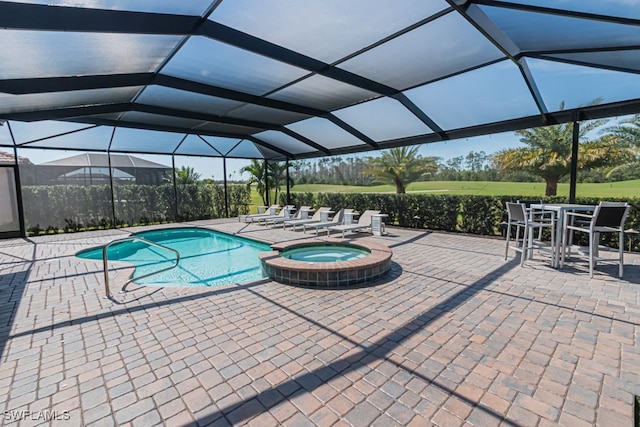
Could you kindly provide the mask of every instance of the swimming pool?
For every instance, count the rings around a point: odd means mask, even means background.
[[[181,258],[178,267],[134,282],[143,285],[184,287],[188,286],[211,286],[246,282],[264,277],[257,253],[270,250],[269,245],[243,238],[201,228],[172,228],[134,233],[135,235],[178,251]],[[138,241],[130,241],[112,245],[108,251],[108,260],[129,262],[136,267],[132,277],[138,277],[173,265],[176,257],[172,252],[153,247]],[[102,260],[102,247],[80,251],[76,256],[86,259]]]

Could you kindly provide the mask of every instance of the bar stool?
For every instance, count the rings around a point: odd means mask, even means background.
[[[551,228],[551,247],[554,248],[555,223],[552,218],[546,219],[545,217],[547,213],[543,212],[536,212],[535,221],[528,213],[525,204],[506,202],[508,217],[506,235],[505,261],[507,259],[509,248],[513,249],[517,252],[521,252],[521,256],[520,265],[523,265],[530,249],[543,247],[541,240],[534,240],[533,235],[534,230],[542,230],[542,228]],[[515,240],[515,246],[510,246],[511,229],[514,225],[516,227]],[[520,237],[520,229],[523,229],[522,245],[519,247]]]
[[[624,227],[630,208],[630,204],[623,202],[606,202],[602,201],[596,208],[593,215],[574,212],[566,212],[564,222],[565,228],[569,233],[563,233],[561,259],[560,266],[563,267],[565,258],[567,243],[572,240],[573,232],[582,232],[587,234],[589,239],[589,252],[587,257],[589,261],[589,271],[590,277],[593,277],[593,271],[598,261],[618,262],[619,266],[619,278],[623,277],[624,232]],[[599,258],[599,239],[601,233],[619,233],[619,239],[618,260],[610,258]],[[567,236],[570,232],[572,236]]]

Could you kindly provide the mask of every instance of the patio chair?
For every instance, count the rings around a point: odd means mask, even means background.
[[[265,225],[267,220],[273,220],[271,219],[281,218],[290,219],[290,215],[295,209],[295,205],[285,205],[277,215],[271,215],[255,217],[251,217],[251,224],[256,222],[260,224],[264,223]]]
[[[293,226],[294,232],[298,225],[301,225],[321,222],[322,212],[326,212],[332,209],[329,207],[320,207],[313,215],[311,218],[305,219],[292,219],[284,221],[283,228],[285,228],[289,225]]]
[[[342,238],[346,237],[345,236],[345,232],[350,231],[354,231],[361,230],[367,228],[371,228],[372,220],[372,216],[380,213],[380,211],[372,210],[366,210],[360,217],[356,224],[345,224],[334,226],[329,227],[327,231],[327,235],[329,235],[331,231],[342,231]]]
[[[301,219],[301,216],[303,212],[308,210],[311,206],[303,206],[298,210],[296,211],[296,215],[292,217],[287,218],[285,217],[280,217],[268,219],[265,221],[266,225],[271,225],[274,227],[278,224],[282,224],[286,221],[294,220],[298,220]]]
[[[277,210],[280,209],[280,206],[274,204],[269,207],[266,212],[262,213],[246,215],[243,215],[239,216],[239,221],[244,219],[244,222],[252,222],[253,217],[254,218],[262,218],[276,215]]]
[[[519,203],[506,202],[508,216],[506,236],[505,261],[508,256],[508,252],[510,248],[521,253],[520,265],[523,266],[529,254],[528,252],[534,248],[541,248],[544,244],[539,240],[533,240],[533,231],[537,229],[547,228],[551,228],[551,248],[554,248],[555,223],[551,216],[552,212],[541,212],[534,217],[528,213],[525,204]],[[511,231],[514,226],[516,227],[515,238],[515,246],[510,246],[511,235]],[[523,229],[523,234],[522,241],[520,241],[520,230]],[[548,219],[545,217],[549,215]]]
[[[574,212],[565,212],[564,227],[567,232],[563,233],[561,257],[560,267],[563,267],[566,253],[567,243],[572,239],[574,232],[582,232],[588,234],[589,245],[587,257],[589,262],[589,271],[590,277],[593,277],[593,271],[598,261],[611,262],[617,262],[619,265],[619,278],[623,277],[624,232],[624,226],[631,206],[625,202],[606,202],[602,201],[596,208],[593,215]],[[610,258],[599,258],[599,242],[601,233],[618,233],[619,237],[618,246],[618,259]],[[567,235],[571,232],[571,236]]]
[[[539,216],[541,211],[531,208],[531,205],[536,204],[541,204],[544,202],[540,199],[532,199],[528,200],[516,200],[516,203],[523,204],[525,205],[525,209],[530,218],[535,220],[540,219],[548,220],[548,218],[544,218]],[[539,227],[538,240],[542,240],[542,231],[543,227]]]
[[[322,222],[306,224],[303,225],[303,232],[306,233],[306,227],[313,228],[316,230],[316,235],[318,235],[320,229],[329,227],[339,225],[344,223],[345,213],[349,213],[353,212],[353,209],[346,209],[342,208],[335,214],[331,221]]]

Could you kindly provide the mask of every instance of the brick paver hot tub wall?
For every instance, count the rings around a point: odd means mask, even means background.
[[[298,241],[280,243],[272,245],[274,251],[261,253],[260,257],[264,273],[271,279],[281,283],[298,286],[320,288],[340,288],[363,284],[382,276],[388,272],[391,267],[392,251],[386,246],[371,242],[351,241],[347,243],[338,239],[329,239],[325,240],[311,239],[302,243]],[[288,249],[319,245],[329,247],[333,246],[354,247],[367,250],[371,253],[365,257],[346,261],[313,263],[293,260],[281,256],[282,252]]]

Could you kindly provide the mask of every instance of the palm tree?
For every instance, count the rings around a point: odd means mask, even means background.
[[[261,197],[263,204],[267,203],[265,190],[266,190],[265,184],[264,169],[263,163],[259,160],[253,159],[250,164],[242,168],[241,172],[246,172],[251,176],[247,182],[247,188],[251,188],[251,185],[256,184],[256,190]]]
[[[636,179],[640,178],[640,113],[631,118],[624,120],[613,126],[605,129],[604,132],[610,133],[614,137],[623,145],[628,146],[633,158],[630,162],[616,165],[607,172],[606,177],[612,179],[619,180]]]
[[[193,167],[187,166],[183,166],[176,170],[176,185],[182,185],[195,184],[200,180],[201,174],[197,173]]]
[[[250,164],[242,168],[240,172],[246,172],[250,174],[250,178],[247,182],[248,187],[256,183],[256,190],[262,198],[263,204],[267,204],[266,197],[266,190],[264,172],[264,165],[262,161],[253,159]],[[267,164],[268,187],[275,190],[274,200],[277,200],[279,190],[282,185],[286,185],[286,162],[272,162]],[[293,185],[293,180],[290,176],[289,182],[291,187]]]
[[[278,201],[278,194],[279,190],[282,185],[286,185],[286,162],[273,162],[268,164],[269,189],[270,188],[275,190],[274,200]],[[293,187],[293,179],[289,176],[289,183],[290,187]]]
[[[640,147],[640,113],[630,118],[622,121],[615,125],[604,130],[614,135],[618,138],[620,142],[628,144],[630,146]]]
[[[573,123],[566,123],[544,127],[521,130],[514,132],[520,137],[520,141],[528,146],[522,148],[506,149],[499,152],[494,156],[494,161],[497,167],[504,171],[524,171],[536,176],[543,178],[546,184],[545,196],[556,196],[558,182],[565,176],[570,174],[573,133]],[[581,123],[579,134],[578,168],[593,168],[628,160],[630,155],[629,151],[618,143],[616,138],[602,137],[594,141],[586,140],[586,134],[606,123],[605,119]],[[560,103],[560,110],[564,109],[564,103]]]
[[[629,149],[634,157],[634,160],[614,166],[605,172],[605,177],[610,181],[623,181],[640,179],[640,148],[632,147]]]
[[[396,186],[396,193],[401,194],[405,193],[408,185],[437,170],[437,163],[435,157],[428,157],[424,158],[418,154],[419,146],[413,147],[403,147],[391,149],[380,156],[371,160],[371,167],[366,172],[373,175],[380,181],[384,183],[389,183]]]

